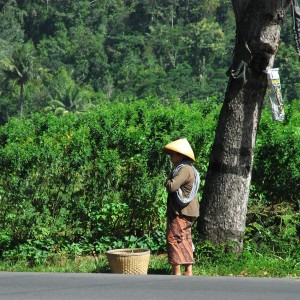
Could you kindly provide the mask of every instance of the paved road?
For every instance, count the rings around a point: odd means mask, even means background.
[[[62,273],[24,273],[0,272],[0,300],[78,300],[95,300],[154,300],[152,299],[174,300],[190,299],[209,300],[300,300],[300,280],[296,279],[274,279],[258,278],[226,277],[207,277],[197,276],[191,277],[164,275],[133,275],[111,274],[90,274],[82,273],[78,274]]]

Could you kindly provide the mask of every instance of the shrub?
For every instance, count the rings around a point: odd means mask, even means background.
[[[0,235],[1,255],[7,257],[15,257],[21,253],[29,259],[35,260],[49,256],[60,251],[83,253],[94,251],[103,251],[112,247],[146,245],[157,251],[164,249],[165,212],[166,196],[164,181],[171,167],[168,159],[161,151],[162,146],[173,139],[185,136],[190,140],[198,157],[197,164],[203,180],[219,107],[209,102],[198,102],[191,105],[175,102],[169,107],[165,107],[156,99],[149,98],[145,101],[136,100],[111,102],[100,106],[95,110],[85,114],[77,115],[72,113],[62,116],[34,114],[28,119],[13,119],[0,129],[0,187],[1,206],[0,213]]]
[[[277,203],[284,201],[295,203],[299,206],[298,202],[300,193],[300,140],[300,101],[294,100],[291,105],[287,108],[287,117],[284,123],[275,122],[271,120],[271,113],[267,110],[263,111],[262,119],[260,124],[255,153],[255,160],[252,179],[252,197],[257,198],[261,195],[270,202]]]

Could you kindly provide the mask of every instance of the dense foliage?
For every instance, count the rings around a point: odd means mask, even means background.
[[[106,102],[89,113],[77,115],[72,113],[59,117],[52,114],[34,114],[28,119],[12,119],[5,125],[0,128],[0,208],[0,248],[2,257],[15,258],[22,256],[35,260],[44,259],[58,252],[77,253],[102,252],[108,248],[128,246],[145,246],[156,252],[164,250],[165,206],[166,196],[164,182],[171,167],[169,160],[161,151],[161,147],[169,141],[185,135],[191,142],[197,158],[196,166],[201,173],[201,187],[203,186],[207,164],[220,107],[214,100],[200,101],[188,105],[176,102],[167,107],[154,98],[149,98],[143,101],[138,100]],[[250,211],[247,237],[256,243],[281,249],[297,250],[300,224],[299,213],[295,213],[299,204],[300,139],[299,132],[299,113],[296,108],[300,101],[295,101],[289,112],[289,117],[285,124],[276,124],[271,121],[271,113],[266,111],[263,117],[258,140],[257,157],[254,170],[251,202],[256,203]],[[261,210],[262,206],[273,211],[271,215],[266,211]],[[276,191],[276,186],[282,184],[283,191]],[[284,213],[279,207],[283,207],[288,213]],[[270,209],[276,205],[277,211]],[[289,169],[288,181],[286,174]]]
[[[230,66],[235,34],[235,23],[230,0],[112,0],[108,1],[72,0],[43,1],[33,0],[0,0],[0,258],[42,261],[57,253],[101,253],[108,248],[128,246],[145,246],[156,252],[164,251],[165,206],[166,194],[163,184],[171,165],[160,149],[164,144],[176,138],[185,136],[190,140],[197,156],[196,166],[200,172],[202,189],[215,128],[227,81],[226,72]],[[273,123],[268,109],[264,111],[259,129],[248,214],[245,247],[247,251],[262,249],[299,258],[300,154],[299,111],[300,87],[299,81],[300,63],[297,58],[292,33],[292,20],[288,14],[282,29],[282,40],[275,64],[280,70],[283,94],[286,103],[287,118],[284,123]],[[195,254],[210,253],[212,246],[198,243]]]
[[[230,65],[235,36],[235,23],[230,0],[188,0],[120,0],[100,1],[81,0],[65,1],[11,0],[0,2],[0,124],[5,123],[9,117],[44,110],[52,110],[61,113],[68,111],[86,110],[102,96],[109,99],[133,97],[145,98],[156,94],[163,102],[175,98],[188,102],[214,96],[222,102],[227,80],[226,72]],[[288,13],[283,29],[280,50],[275,66],[280,67],[284,97],[287,101],[300,98],[298,77],[300,66],[294,45],[291,17]]]
[[[126,240],[133,242],[139,237],[154,250],[158,250],[164,242],[165,210],[165,192],[163,184],[169,165],[168,160],[161,153],[161,147],[171,139],[183,135],[197,142],[194,146],[199,157],[199,167],[203,173],[215,124],[216,111],[215,105],[196,103],[191,106],[175,103],[171,107],[165,108],[154,99],[142,101],[104,103],[91,113],[82,115],[68,114],[62,117],[57,117],[53,114],[43,115],[37,114],[26,120],[11,119],[9,123],[1,128],[1,173],[0,178],[1,220],[0,247],[2,251],[19,248],[20,252],[36,253],[36,249],[47,252],[60,250],[76,251],[77,244],[80,251],[91,250],[102,251],[105,247],[120,246]],[[191,124],[190,117],[194,120]]]

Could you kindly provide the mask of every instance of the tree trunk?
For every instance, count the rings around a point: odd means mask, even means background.
[[[23,116],[24,99],[24,85],[25,84],[21,83],[20,88],[19,103],[19,107],[20,115]]]
[[[204,238],[215,245],[232,242],[235,246],[234,251],[242,251],[248,200],[256,135],[267,85],[267,77],[263,71],[273,66],[275,56],[278,51],[281,25],[284,15],[292,0],[232,0],[233,7],[236,19],[236,43],[234,51],[233,62],[228,72],[229,80],[223,106],[220,114],[206,179],[201,205],[199,229]]]

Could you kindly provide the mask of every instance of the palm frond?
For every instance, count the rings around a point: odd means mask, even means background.
[[[56,108],[54,113],[56,114],[54,115],[60,116],[69,112],[65,109],[61,107],[57,107],[59,108]]]
[[[65,107],[64,103],[58,100],[54,99],[50,101],[49,100],[49,104],[52,108],[56,108],[60,107],[65,108]]]

